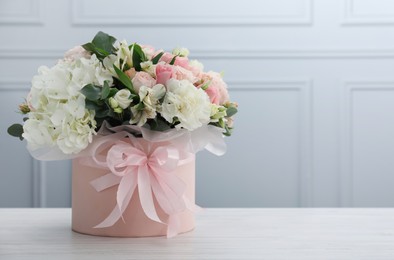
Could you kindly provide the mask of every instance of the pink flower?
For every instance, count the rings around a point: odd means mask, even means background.
[[[165,84],[173,75],[173,70],[171,65],[159,63],[156,67],[156,83],[165,85]]]
[[[174,56],[174,55],[168,52],[165,52],[160,59],[160,61],[164,61],[166,63],[170,63],[172,60]]]
[[[208,84],[208,89],[207,87],[206,92],[210,98],[211,102],[215,104],[223,104],[229,101],[229,94],[227,89],[227,85],[223,80],[220,74],[215,72],[211,71],[207,73],[203,73],[202,78],[202,82],[203,82],[199,87],[204,86],[202,85]]]
[[[91,56],[89,52],[85,50],[82,46],[77,46],[67,51],[64,56],[64,59],[69,61],[73,61],[77,60],[81,58],[90,58],[90,56]]]
[[[141,47],[143,51],[144,52],[146,57],[150,60],[151,60],[154,55],[156,51],[155,50],[152,46],[148,45],[141,45]]]
[[[217,88],[210,86],[205,90],[210,99],[211,103],[218,105],[219,105],[220,101],[220,94]]]
[[[133,68],[128,69],[130,70],[125,71],[125,73],[128,77],[132,79],[136,74],[136,70]]]
[[[187,80],[194,84],[197,80],[198,82],[198,78],[195,77],[191,71],[184,68],[180,66],[173,66],[173,78],[174,78],[178,80]]]
[[[182,67],[186,69],[190,68],[189,67],[189,61],[187,57],[176,57],[174,64],[175,65]]]
[[[141,86],[145,86],[150,88],[156,85],[156,80],[149,74],[145,72],[141,71],[140,71],[136,73],[132,80],[133,86],[137,93],[138,93]]]

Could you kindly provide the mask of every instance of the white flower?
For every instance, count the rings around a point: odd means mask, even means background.
[[[161,84],[157,84],[151,88],[145,86],[141,86],[139,93],[140,98],[142,105],[143,103],[143,108],[140,108],[140,104],[134,105],[136,106],[131,107],[131,111],[133,116],[129,123],[132,124],[136,124],[139,126],[143,126],[149,118],[155,118],[157,114],[156,111],[160,109],[160,99],[165,95],[166,91],[165,87]]]
[[[130,104],[132,101],[132,99],[130,99],[131,93],[129,90],[125,89],[121,89],[115,94],[114,98],[117,102],[119,107],[123,108],[121,109],[126,109]]]
[[[85,108],[85,98],[79,91],[87,84],[102,85],[106,80],[112,85],[112,77],[108,70],[105,69],[94,54],[88,59],[82,57],[76,60],[63,60],[51,68],[45,67],[39,68],[38,74],[32,79],[32,88],[28,96],[28,103],[32,111],[28,114],[29,119],[24,123],[24,132],[23,137],[28,141],[28,146],[34,149],[45,147],[58,146],[62,152],[66,154],[77,153],[86,147],[92,140],[92,136],[95,135],[96,122],[94,119],[94,112]]]
[[[50,132],[53,128],[48,127],[51,123],[50,119],[44,115],[35,114],[34,116],[30,116],[30,118],[24,123],[23,128],[24,133],[22,134],[23,138],[27,140],[28,146],[32,150],[43,147],[50,147],[56,144],[53,139],[54,134]]]
[[[176,126],[177,129],[184,128],[191,131],[204,125],[209,123],[211,112],[211,103],[206,93],[201,89],[196,88],[193,84],[185,80],[179,81],[171,78],[167,83],[167,92],[162,105],[161,114],[169,123],[174,123],[174,118],[180,122]]]
[[[178,48],[173,49],[172,53],[173,55],[177,55],[181,57],[187,57],[189,54],[189,50],[186,48],[176,47]]]
[[[94,119],[94,111],[91,112],[86,109],[84,116],[80,118],[73,117],[73,114],[67,114],[65,119],[63,120],[61,128],[61,132],[57,139],[57,144],[62,151],[67,154],[77,153],[86,148],[88,144],[92,142],[93,135],[95,135],[96,122]]]
[[[143,71],[147,72],[148,73],[153,77],[157,76],[156,75],[156,71],[155,73],[156,67],[156,65],[153,65],[152,61],[145,61],[140,64]]]
[[[116,42],[114,46],[117,50],[116,53],[117,61],[115,64],[117,67],[123,71],[124,68],[126,64],[130,67],[134,66],[133,65],[132,58],[133,48],[129,49],[128,43],[124,40],[120,42]],[[120,62],[123,61],[122,63]]]

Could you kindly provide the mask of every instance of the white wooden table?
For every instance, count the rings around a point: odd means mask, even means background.
[[[207,209],[197,215],[197,226],[194,231],[169,239],[161,237],[149,238],[119,238],[97,237],[75,233],[70,230],[71,209],[0,209],[0,259],[112,259],[278,259],[311,259],[315,260],[324,259],[369,259],[373,260],[394,259],[394,209],[389,208],[361,209],[312,209]]]

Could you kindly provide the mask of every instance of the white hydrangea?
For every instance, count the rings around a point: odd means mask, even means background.
[[[180,122],[176,126],[177,129],[184,128],[191,131],[209,123],[211,112],[211,103],[207,94],[201,89],[195,87],[191,82],[184,80],[179,81],[171,78],[166,84],[167,88],[167,92],[162,105],[161,114],[169,123],[174,123],[174,118]]]
[[[85,108],[85,98],[79,91],[87,84],[94,83],[92,84],[101,85],[107,80],[112,85],[112,76],[101,64],[94,54],[89,58],[82,58],[75,60],[65,60],[61,61],[51,68],[45,67],[40,67],[37,75],[32,79],[32,88],[27,100],[31,109],[28,120],[24,123],[24,132],[23,137],[27,140],[29,148],[34,149],[46,146],[49,147],[57,146],[60,150],[66,154],[78,153],[88,146],[95,134],[96,123],[94,119],[94,111],[90,111]]]

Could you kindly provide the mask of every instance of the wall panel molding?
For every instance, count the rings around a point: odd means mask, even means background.
[[[339,156],[340,160],[339,182],[340,197],[340,206],[345,207],[354,207],[354,202],[353,196],[354,192],[354,170],[353,172],[354,164],[353,159],[354,155],[352,138],[353,134],[353,96],[355,92],[364,91],[394,91],[394,80],[376,80],[373,79],[369,80],[352,80],[344,81],[343,84],[341,96],[340,121],[340,151]]]
[[[299,122],[298,138],[299,142],[299,152],[298,156],[299,166],[297,170],[299,175],[299,181],[298,185],[299,193],[299,207],[312,207],[314,202],[313,189],[313,137],[313,118],[312,114],[313,108],[313,81],[310,79],[298,79],[288,80],[281,79],[259,80],[250,80],[230,79],[226,81],[229,86],[230,93],[235,92],[262,91],[294,91],[299,92],[300,96],[299,105],[298,109],[300,113]]]
[[[380,8],[385,10],[384,14],[377,8],[374,9],[374,7],[379,7],[379,1],[374,1],[368,0],[369,3],[367,11],[361,9],[357,7],[359,5],[363,3],[356,3],[361,1],[359,0],[343,0],[343,16],[342,25],[372,25],[381,26],[394,25],[394,11],[391,4],[387,7],[381,6]],[[392,12],[387,12],[388,10],[392,10]]]
[[[24,91],[28,92],[30,90],[31,86],[31,79],[26,79],[6,78],[0,78],[0,92],[3,91],[3,92],[8,91],[6,92],[19,91]]]
[[[43,25],[42,18],[42,0],[30,0],[26,1],[22,4],[18,4],[18,1],[12,0],[3,0],[3,4],[1,4],[0,17],[0,25]]]
[[[116,25],[125,26],[129,25],[146,26],[154,25],[155,26],[174,26],[197,25],[207,26],[246,25],[276,25],[299,26],[312,25],[312,0],[293,0],[286,4],[283,0],[278,3],[271,1],[267,2],[266,8],[255,8],[260,0],[248,0],[245,2],[231,2],[224,0],[218,0],[214,2],[205,0],[199,1],[198,5],[191,4],[194,11],[189,14],[181,12],[173,6],[184,6],[185,2],[173,0],[155,8],[161,11],[156,13],[152,8],[147,8],[145,2],[136,2],[122,1],[117,5],[126,6],[130,8],[118,8],[116,12],[106,12],[107,5],[98,3],[92,0],[71,0],[72,20],[72,24],[80,26],[90,26],[94,25],[99,26]],[[223,6],[226,6],[226,15],[223,14]],[[286,10],[292,6],[295,10]],[[206,10],[206,6],[210,6],[210,10]],[[259,3],[264,5],[264,1]],[[133,10],[138,10],[138,12],[133,12]],[[234,14],[230,13],[232,9]]]
[[[294,49],[290,50],[284,49],[257,49],[253,50],[233,49],[222,49],[218,50],[210,49],[190,49],[190,58],[203,59],[390,59],[394,58],[394,49],[314,49]],[[24,49],[24,50],[9,48],[2,48],[0,51],[0,59],[60,59],[63,57],[66,50],[62,49]],[[163,48],[166,50],[171,50],[171,48]]]

